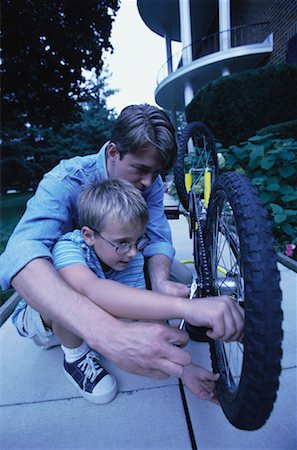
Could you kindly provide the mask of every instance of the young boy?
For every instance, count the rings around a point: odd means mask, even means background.
[[[103,302],[100,293],[101,285],[99,279],[112,280],[133,287],[145,289],[144,258],[141,252],[149,242],[149,238],[144,234],[149,220],[149,215],[145,200],[139,190],[126,181],[114,179],[87,186],[81,193],[78,200],[79,221],[82,227],[62,236],[53,248],[53,258],[55,267],[67,283],[114,316],[134,320],[161,320],[188,317],[187,309],[192,310],[193,303],[183,299],[164,296],[152,302],[150,296],[140,300],[134,295],[123,298],[111,295],[107,302]],[[99,355],[89,347],[85,341],[65,328],[43,317],[43,323],[48,329],[44,333],[42,325],[36,327],[36,321],[40,320],[40,315],[27,305],[21,304],[16,310],[13,321],[21,335],[31,337],[37,345],[44,345],[48,348],[60,341],[64,356],[64,373],[69,380],[87,400],[96,403],[106,403],[111,401],[117,393],[117,383],[113,376],[107,373],[100,363]],[[215,401],[214,386],[218,376],[191,364],[184,367],[182,379],[189,388],[201,398]],[[40,333],[28,334],[23,330],[40,329]]]

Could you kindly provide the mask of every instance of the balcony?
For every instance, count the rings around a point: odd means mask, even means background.
[[[218,32],[202,38],[198,41],[194,42],[189,46],[183,48],[172,56],[161,68],[157,76],[157,87],[155,93],[156,100],[159,105],[167,109],[184,110],[184,87],[186,83],[190,81],[195,93],[208,82],[220,77],[226,71],[229,73],[236,72],[259,66],[263,61],[273,50],[273,34],[271,33],[269,23],[258,23],[258,24],[239,26],[223,32]]]

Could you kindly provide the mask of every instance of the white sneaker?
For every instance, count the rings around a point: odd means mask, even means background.
[[[69,363],[64,359],[64,372],[69,381],[75,386],[85,399],[93,403],[102,404],[111,402],[115,397],[118,391],[116,379],[106,371],[100,364],[100,360],[98,354],[94,351],[90,350],[81,358],[75,362]]]

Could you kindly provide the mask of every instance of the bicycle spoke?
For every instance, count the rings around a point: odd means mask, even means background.
[[[240,261],[241,257],[239,250],[240,246],[237,237],[236,226],[229,203],[223,199],[221,204],[217,205],[216,209],[215,220],[213,224],[213,238],[210,261],[211,261],[211,271],[215,288],[215,294],[220,295],[228,295],[233,297],[235,301],[242,302],[244,298],[244,289],[242,273]],[[217,343],[215,344],[220,347],[221,363],[225,376],[225,381],[231,391],[237,389],[241,374],[243,359],[243,345],[237,342],[228,343],[224,342]]]

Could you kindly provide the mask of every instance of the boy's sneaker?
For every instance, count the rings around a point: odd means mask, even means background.
[[[95,352],[90,350],[81,358],[75,362],[69,363],[64,359],[64,373],[71,383],[77,388],[84,398],[93,403],[102,404],[110,402],[114,399],[117,393],[117,383],[114,377],[107,372],[100,364],[100,360],[98,354]]]

